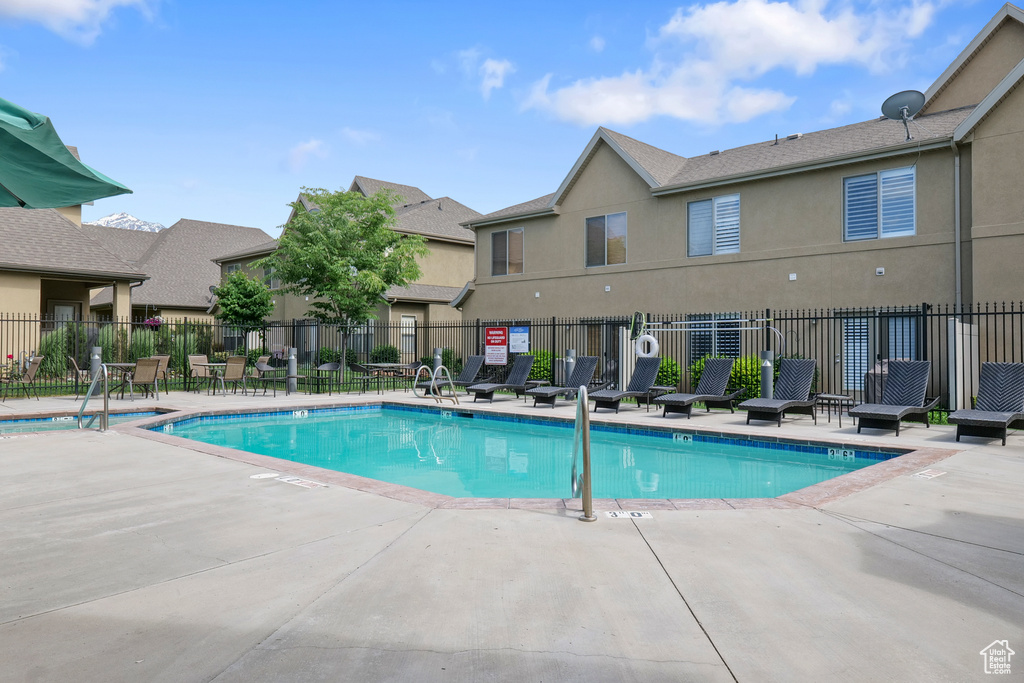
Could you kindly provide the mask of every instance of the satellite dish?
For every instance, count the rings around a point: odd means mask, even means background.
[[[912,139],[909,129],[909,122],[921,109],[926,101],[923,93],[913,90],[907,90],[895,94],[886,99],[881,108],[883,115],[890,119],[903,122],[905,127],[908,141]]]

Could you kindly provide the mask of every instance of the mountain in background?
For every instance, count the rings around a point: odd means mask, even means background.
[[[114,227],[124,229],[151,232],[158,232],[166,228],[161,224],[142,220],[126,213],[115,213],[91,222],[91,223],[108,227]]]

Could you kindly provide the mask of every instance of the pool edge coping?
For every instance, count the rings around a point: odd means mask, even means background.
[[[369,407],[391,405],[408,406],[402,403],[392,404],[385,399],[372,403],[331,402],[290,408],[283,405],[272,411],[264,409],[201,409],[179,410],[112,426],[112,431],[280,472],[284,475],[303,477],[316,482],[347,488],[436,509],[525,509],[582,511],[582,500],[572,498],[458,498],[414,488],[227,447],[208,444],[151,430],[163,424],[208,416],[341,408],[348,406]],[[664,427],[658,430],[742,439],[844,447],[848,446],[877,451],[902,451],[901,455],[774,498],[650,499],[593,499],[595,511],[786,509],[814,508],[841,499],[950,457],[963,449],[881,447],[869,444],[814,441],[781,437],[754,438],[741,432]],[[550,416],[541,421],[564,422],[568,420]],[[623,426],[618,422],[597,420],[599,424]],[[440,406],[422,406],[429,411],[445,409]],[[460,411],[473,412],[468,406],[460,406]]]

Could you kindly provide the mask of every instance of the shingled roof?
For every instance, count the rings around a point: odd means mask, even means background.
[[[422,235],[426,237],[473,244],[474,238],[473,232],[461,226],[461,223],[480,217],[480,213],[448,197],[427,200],[415,205],[407,205],[396,209],[396,221],[395,230],[402,233]]]
[[[401,199],[395,205],[415,204],[432,199],[431,197],[417,187],[404,185],[360,176],[356,175],[348,191],[359,191],[366,196],[372,195],[383,189],[392,190]]]
[[[409,302],[449,303],[461,292],[462,288],[434,285],[412,284],[402,287],[390,287],[383,296],[390,302],[403,301]]]
[[[558,206],[587,166],[600,144],[606,144],[622,157],[650,186],[652,195],[662,195],[710,185],[744,181],[765,175],[806,171],[826,164],[849,163],[878,154],[897,153],[948,144],[959,125],[970,116],[975,107],[969,106],[919,117],[910,124],[914,140],[907,141],[903,124],[884,117],[850,125],[743,146],[696,157],[684,158],[656,148],[605,128],[599,129],[555,193],[496,211],[461,223],[468,228],[558,212]]]
[[[139,258],[135,265],[150,275],[150,279],[132,292],[132,305],[145,305],[167,308],[192,308],[206,310],[210,305],[209,286],[220,284],[221,277],[220,268],[211,259],[219,254],[268,243],[270,237],[260,229],[186,219],[182,219],[157,234],[150,247]],[[88,228],[94,232],[111,231],[105,238],[113,243],[123,242],[127,253],[137,246],[138,237],[123,235],[133,231],[92,225]],[[92,302],[94,306],[111,302],[110,290],[106,289],[95,296]]]
[[[92,237],[88,233],[54,209],[26,209],[14,207],[0,209],[0,270],[50,274],[79,279],[97,278],[108,282],[113,279],[139,281],[147,277],[142,271]]]

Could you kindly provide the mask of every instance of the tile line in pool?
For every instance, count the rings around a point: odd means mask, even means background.
[[[497,420],[490,415],[461,420],[439,418],[436,411],[399,410],[375,405],[370,409],[309,411],[300,416],[289,411],[236,416],[224,415],[194,417],[153,428],[173,435],[457,497],[490,498],[569,498],[573,430],[571,423]],[[690,440],[672,439],[673,431],[629,430],[594,430],[591,441],[595,498],[755,498],[776,497],[898,455],[894,453],[845,449],[840,447],[700,435]]]

